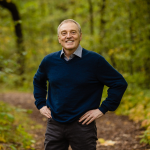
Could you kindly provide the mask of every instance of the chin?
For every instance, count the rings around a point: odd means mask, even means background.
[[[71,51],[76,49],[72,48],[68,49],[70,48],[66,49],[66,50]]]
[[[73,50],[77,48],[74,47],[66,47],[66,50]]]

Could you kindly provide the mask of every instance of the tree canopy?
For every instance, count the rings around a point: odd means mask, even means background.
[[[150,123],[150,114],[148,113],[150,109],[150,96],[147,91],[150,89],[150,0],[81,0],[62,0],[64,1],[56,0],[38,0],[34,1],[30,0],[25,0],[21,1],[15,0],[0,0],[0,86],[0,90],[5,89],[21,88],[24,90],[32,91],[32,83],[33,77],[40,63],[44,56],[50,53],[61,50],[61,46],[58,42],[57,35],[57,28],[61,21],[68,18],[73,19],[80,23],[82,30],[82,39],[81,43],[82,47],[100,54],[106,58],[110,63],[113,66],[125,77],[129,85],[125,98],[123,98],[122,104],[118,112],[122,114],[126,114],[136,121],[145,121],[143,126],[148,128],[147,129],[143,136],[145,139],[146,143],[149,143]],[[6,7],[12,5],[16,7],[18,14],[15,14],[16,10]],[[19,27],[19,35],[17,33]],[[23,84],[17,84],[21,82]]]
[[[24,46],[25,50],[22,50],[22,55],[18,55],[16,46],[14,41],[16,40],[14,24],[17,24],[11,18],[10,12],[3,7],[0,7],[1,11],[0,18],[1,27],[0,28],[1,33],[0,36],[0,57],[1,61],[0,65],[1,75],[1,82],[5,82],[5,74],[11,72],[11,74],[15,74],[15,69],[19,66],[17,59],[23,59],[24,55],[26,58],[25,67],[22,66],[27,74],[29,73],[33,76],[42,58],[49,53],[57,51],[61,49],[57,39],[57,27],[61,21],[68,18],[72,18],[81,24],[83,34],[83,38],[81,44],[83,47],[101,54],[118,70],[125,75],[126,79],[130,82],[145,87],[150,88],[150,75],[149,77],[150,69],[149,65],[150,63],[150,53],[149,49],[150,45],[150,2],[147,0],[139,1],[141,0],[127,0],[123,1],[111,0],[86,0],[80,1],[78,0],[62,1],[57,0],[53,1],[40,0],[34,1],[27,0],[21,1],[13,0],[13,2],[17,7],[21,16],[24,36]],[[4,3],[12,4],[12,0],[8,0]],[[1,0],[0,3],[1,3],[5,0]],[[29,79],[26,76],[26,81]]]

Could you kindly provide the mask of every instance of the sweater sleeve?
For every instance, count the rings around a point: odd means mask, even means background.
[[[46,106],[46,102],[47,88],[47,79],[45,67],[46,67],[45,59],[43,59],[33,79],[34,90],[33,95],[34,93],[35,103],[36,107],[39,109],[40,109],[44,106]]]
[[[98,61],[97,66],[97,77],[100,82],[105,85],[109,87],[108,91],[108,97],[104,100],[99,108],[101,112],[105,114],[108,111],[115,111],[119,105],[122,97],[127,87],[127,83],[121,74],[116,70],[101,56]]]

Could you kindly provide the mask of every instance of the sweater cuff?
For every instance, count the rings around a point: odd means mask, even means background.
[[[43,106],[47,106],[45,105],[47,104],[43,103],[39,105],[36,107],[40,110]]]
[[[101,106],[100,105],[99,110],[104,114],[109,110],[105,108]]]

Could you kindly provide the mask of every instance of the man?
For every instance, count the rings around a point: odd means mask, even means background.
[[[100,55],[94,52],[86,50],[80,46],[80,42],[82,37],[81,28],[79,24],[75,21],[71,19],[67,19],[62,22],[58,27],[58,38],[59,42],[62,46],[62,50],[48,55],[43,59],[34,77],[34,96],[36,100],[35,104],[42,114],[48,118],[47,130],[45,136],[45,150],[67,150],[70,143],[73,150],[96,150],[97,130],[96,132],[95,119],[103,116],[107,111],[114,111],[118,106],[125,90],[126,90],[127,84],[125,80],[120,73],[119,73]],[[108,92],[108,96],[104,102],[100,105],[101,98],[104,85],[109,86]],[[47,81],[49,82],[48,89],[48,95],[46,101],[47,87]]]

